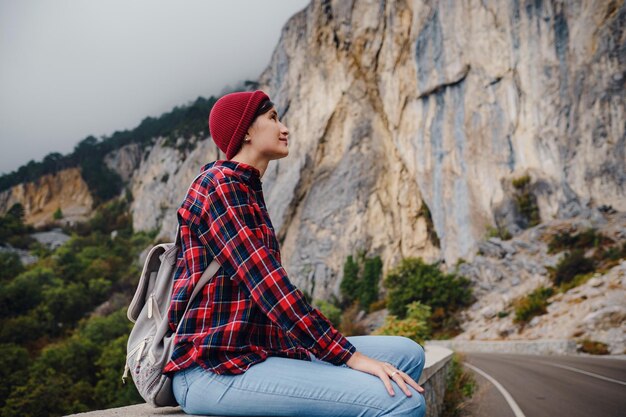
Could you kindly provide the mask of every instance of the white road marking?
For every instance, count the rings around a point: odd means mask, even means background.
[[[463,365],[468,367],[481,375],[491,382],[500,392],[503,396],[514,413],[515,417],[525,417],[523,412],[515,401],[505,388],[495,379],[491,376],[482,370],[464,361]]]
[[[569,366],[551,363],[542,362],[542,363],[553,366],[565,369],[583,374],[611,382],[623,385],[626,385],[626,382],[614,379],[597,374],[590,372],[571,367]]]

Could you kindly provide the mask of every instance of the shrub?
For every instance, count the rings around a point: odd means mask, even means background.
[[[608,345],[602,342],[590,340],[591,339],[583,339],[579,348],[581,352],[598,355],[605,355],[611,353],[608,349]]]
[[[362,335],[368,334],[366,328],[358,323],[356,319],[359,311],[358,303],[354,303],[344,311],[341,317],[339,329],[345,336]]]
[[[35,231],[32,226],[24,224],[24,207],[19,203],[14,203],[4,216],[0,216],[0,243],[8,243],[14,247],[22,249],[28,249],[36,240],[29,235],[29,233]]]
[[[13,386],[18,385],[24,379],[29,363],[29,358],[27,350],[22,347],[15,344],[0,344],[0,378],[3,382],[0,386],[0,407],[4,406],[5,401],[9,394]]]
[[[539,287],[526,296],[521,298],[514,302],[515,308],[515,316],[512,322],[525,324],[531,320],[535,316],[541,315],[547,312],[546,308],[548,304],[547,299],[554,293],[553,288],[549,287]]]
[[[559,285],[568,283],[572,281],[576,275],[585,274],[589,272],[593,272],[595,269],[595,263],[593,259],[585,258],[583,249],[576,249],[568,253],[562,258],[554,269],[550,270],[550,278],[555,285]]]
[[[613,241],[601,233],[598,233],[593,227],[573,235],[568,232],[558,233],[552,236],[548,244],[548,253],[554,253],[568,249],[588,249],[612,243]]]
[[[63,214],[61,208],[59,207],[53,214],[53,219],[55,220],[59,220],[63,218]]]
[[[512,184],[516,190],[514,197],[516,207],[522,218],[524,224],[521,226],[525,228],[534,226],[540,223],[541,221],[536,197],[530,192],[530,186],[531,178],[527,175],[512,180]]]
[[[513,185],[515,189],[521,190],[525,188],[526,186],[530,184],[530,177],[529,175],[525,175],[523,176],[512,180],[512,185]]]
[[[21,262],[20,257],[15,253],[10,252],[6,253],[2,253],[0,257],[0,282],[12,279],[24,271],[24,268]]]
[[[512,234],[505,228],[503,227],[495,227],[489,226],[487,230],[486,236],[487,238],[496,237],[500,238],[502,240],[509,240],[512,238]]]
[[[623,242],[621,246],[617,245],[611,247],[603,250],[598,254],[598,260],[605,260],[616,261],[626,257],[626,242]]]
[[[444,395],[442,417],[458,417],[462,415],[467,403],[467,400],[472,397],[476,390],[477,384],[473,375],[469,372],[465,371],[461,364],[463,357],[460,353],[453,353],[450,365],[450,369],[447,375],[446,382],[446,390]]]
[[[430,314],[430,307],[419,302],[415,301],[407,306],[407,318],[400,320],[396,316],[392,315],[387,316],[385,325],[376,330],[373,334],[380,335],[394,335],[403,336],[412,339],[423,346],[425,339],[429,338],[430,334],[430,328],[428,321]]]
[[[370,312],[380,311],[386,307],[387,303],[386,299],[381,299],[370,304],[369,309]]]
[[[387,276],[384,281],[384,286],[388,289],[387,304],[390,313],[401,319],[406,318],[407,306],[415,300],[431,307],[433,314],[431,318],[431,325],[434,331],[445,331],[444,323],[453,323],[452,318],[455,312],[469,304],[472,298],[470,285],[470,281],[464,277],[453,274],[444,274],[434,265],[425,264],[421,258],[406,258],[393,270]]]
[[[360,251],[355,258],[351,255],[348,256],[344,265],[344,275],[340,286],[340,290],[342,299],[341,306],[345,308],[355,302],[358,302],[360,308],[369,312],[371,304],[377,301],[379,296],[379,282],[381,277],[382,267],[382,262],[379,256],[371,257],[365,257],[365,251]]]
[[[336,306],[329,302],[322,300],[317,300],[313,302],[313,305],[319,309],[324,316],[330,320],[334,327],[338,327],[341,322],[341,310]]]

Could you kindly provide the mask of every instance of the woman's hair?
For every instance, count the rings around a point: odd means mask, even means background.
[[[252,120],[253,124],[256,119],[256,118],[265,113],[269,111],[274,105],[272,101],[268,99],[263,101],[255,113]]]

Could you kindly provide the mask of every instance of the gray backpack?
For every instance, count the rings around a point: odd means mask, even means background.
[[[177,256],[181,249],[180,238],[180,226],[178,226],[175,243],[166,243],[155,245],[150,251],[145,261],[137,289],[127,311],[127,315],[130,321],[135,323],[128,340],[126,363],[122,380],[124,384],[129,371],[139,393],[145,401],[155,407],[178,405],[174,397],[171,384],[171,378],[161,373],[172,354],[174,334],[169,327],[167,315],[171,299]],[[193,300],[210,278],[214,276],[219,268],[218,262],[214,259],[204,272],[193,291],[183,317],[185,316]],[[177,327],[177,333],[183,321],[182,318]]]

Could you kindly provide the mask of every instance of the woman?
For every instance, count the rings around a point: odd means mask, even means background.
[[[177,213],[180,226],[182,249],[179,256],[169,316],[170,327],[174,330],[179,322],[184,321],[176,338],[173,355],[163,371],[173,377],[173,388],[176,399],[186,413],[207,415],[292,416],[421,416],[426,411],[422,388],[417,384],[424,365],[424,352],[421,346],[408,338],[393,336],[362,336],[344,337],[319,310],[307,303],[302,292],[292,284],[282,266],[279,247],[263,196],[261,179],[270,161],[286,157],[288,153],[288,129],[280,120],[273,104],[263,91],[229,93],[217,101],[210,114],[209,125],[212,138],[226,156],[226,160],[216,160],[202,167],[203,174],[193,183]],[[215,257],[221,268],[193,301],[186,316],[181,318],[194,285]]]

